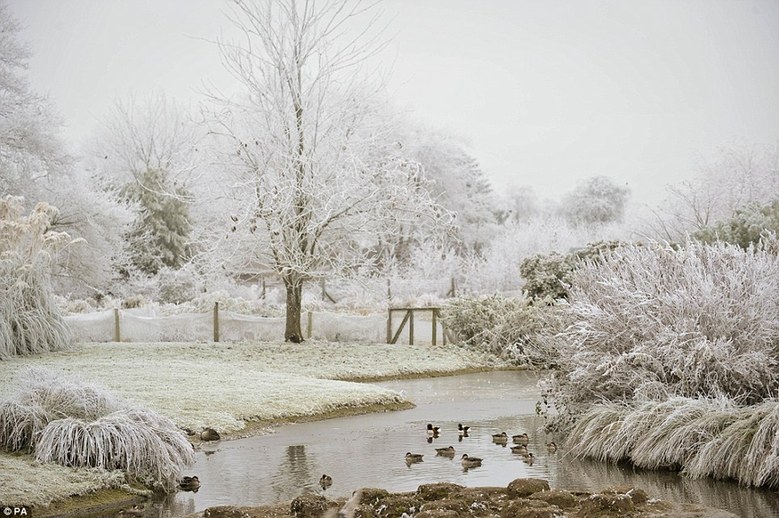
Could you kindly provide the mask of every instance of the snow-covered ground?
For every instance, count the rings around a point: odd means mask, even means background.
[[[38,356],[16,357],[4,363],[0,373],[0,401],[11,395],[29,367],[41,367],[77,375],[86,381],[106,387],[117,395],[171,417],[179,426],[195,430],[210,426],[222,432],[240,432],[245,419],[269,421],[310,417],[348,407],[404,403],[401,394],[371,384],[352,381],[450,372],[495,366],[495,360],[452,346],[418,346],[375,344],[350,344],[309,341],[302,344],[270,343],[127,343],[79,344],[67,350]],[[74,494],[117,485],[116,475],[37,464],[31,457],[0,453],[0,501],[44,504]]]

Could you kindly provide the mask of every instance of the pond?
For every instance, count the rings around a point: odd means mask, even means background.
[[[206,444],[197,454],[196,464],[186,473],[199,476],[202,485],[197,493],[180,492],[147,508],[148,516],[178,517],[218,505],[255,506],[290,500],[306,492],[317,492],[330,497],[348,496],[358,487],[380,487],[392,491],[414,491],[421,483],[450,482],[468,486],[505,486],[516,477],[537,477],[547,479],[551,486],[572,490],[596,491],[619,483],[645,489],[652,497],[683,502],[694,502],[725,509],[745,517],[779,517],[779,492],[748,489],[733,483],[708,480],[693,481],[674,473],[636,470],[628,466],[598,463],[577,459],[573,451],[547,452],[545,444],[558,438],[543,432],[544,418],[536,415],[534,406],[539,398],[536,375],[527,372],[503,371],[445,377],[382,382],[377,384],[399,391],[418,406],[413,409],[283,426],[270,435]],[[491,435],[504,431],[510,435],[525,432],[530,436],[529,450],[535,454],[535,462],[530,466],[506,446],[493,443]],[[485,459],[481,467],[464,470],[459,461],[463,453]],[[428,422],[441,427],[440,437],[429,440],[425,428]],[[457,452],[454,458],[437,456],[435,448],[453,446]],[[411,464],[405,462],[405,452],[424,454],[423,462]],[[461,438],[456,430],[458,422],[471,426],[469,437]],[[318,480],[326,473],[332,477],[333,485],[323,491]]]

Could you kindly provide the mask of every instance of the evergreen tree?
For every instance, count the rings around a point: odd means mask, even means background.
[[[185,263],[189,256],[188,244],[191,228],[187,203],[188,192],[179,186],[170,186],[164,170],[150,169],[140,174],[137,182],[132,182],[125,187],[124,194],[127,200],[137,204],[139,211],[137,221],[127,237],[131,245],[131,261],[135,267],[147,274],[156,274],[162,267],[179,268]]]

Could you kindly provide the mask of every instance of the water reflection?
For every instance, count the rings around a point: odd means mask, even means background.
[[[653,497],[724,508],[746,517],[779,517],[779,499],[776,492],[747,489],[732,483],[709,480],[691,481],[677,474],[640,471],[626,466],[604,464],[577,459],[562,448],[552,451],[546,447],[551,441],[560,444],[560,438],[543,433],[544,419],[534,411],[539,395],[535,375],[523,372],[494,372],[453,377],[385,382],[379,384],[403,392],[418,406],[411,410],[328,420],[281,427],[275,434],[233,441],[222,441],[215,451],[197,453],[195,465],[187,475],[197,475],[202,483],[198,493],[178,494],[156,505],[173,518],[217,505],[260,505],[289,500],[306,492],[323,492],[330,497],[347,496],[358,487],[381,487],[391,491],[412,491],[424,482],[451,482],[468,486],[504,486],[516,478],[529,476],[547,479],[553,487],[592,491],[619,484],[626,484],[644,489]],[[491,436],[505,432],[510,436],[527,432],[527,451],[534,454],[532,465],[524,455],[512,453],[513,439],[495,444]],[[484,459],[481,466],[465,469],[461,461],[463,454]],[[423,462],[405,463],[406,452],[424,454]],[[432,422],[441,427],[438,436],[429,437],[425,427]],[[324,491],[319,484],[323,472],[332,477],[332,484]],[[454,454],[437,455],[436,447],[454,449]],[[467,436],[458,432],[459,422],[471,427]]]

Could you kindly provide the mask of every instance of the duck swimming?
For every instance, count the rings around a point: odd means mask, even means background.
[[[429,436],[433,436],[437,437],[439,435],[440,431],[440,427],[436,426],[431,425],[433,424],[428,423],[427,426],[427,432]]]
[[[326,474],[323,474],[320,479],[319,483],[323,490],[325,490],[332,485],[332,477]]]
[[[498,434],[493,434],[492,436],[492,440],[494,443],[501,444],[506,444],[508,440],[508,436],[506,432],[505,431]]]
[[[453,457],[455,453],[455,450],[453,446],[449,446],[445,448],[436,448],[437,455],[442,456],[446,456]]]
[[[423,462],[423,454],[417,454],[409,452],[407,452],[405,456],[405,459],[408,464],[414,463]]]
[[[179,488],[184,491],[189,491],[196,492],[199,490],[200,484],[199,480],[197,476],[184,476],[179,482]]]
[[[550,453],[554,453],[556,452],[558,448],[555,442],[550,442],[546,444],[547,451]]]
[[[524,445],[518,445],[511,447],[511,449],[512,453],[522,455],[526,455],[528,454],[528,450],[526,446]]]
[[[468,436],[470,428],[470,426],[463,426],[462,424],[458,424],[458,433],[463,436]]]
[[[466,454],[462,455],[461,460],[462,466],[466,469],[476,467],[482,465],[482,459],[475,457],[470,457]]]
[[[520,444],[527,445],[529,442],[529,438],[526,432],[521,434],[515,435],[512,436],[512,441],[516,444]]]
[[[523,458],[523,462],[528,463],[526,464],[532,465],[535,459],[535,458],[532,452],[528,452],[524,459]]]

